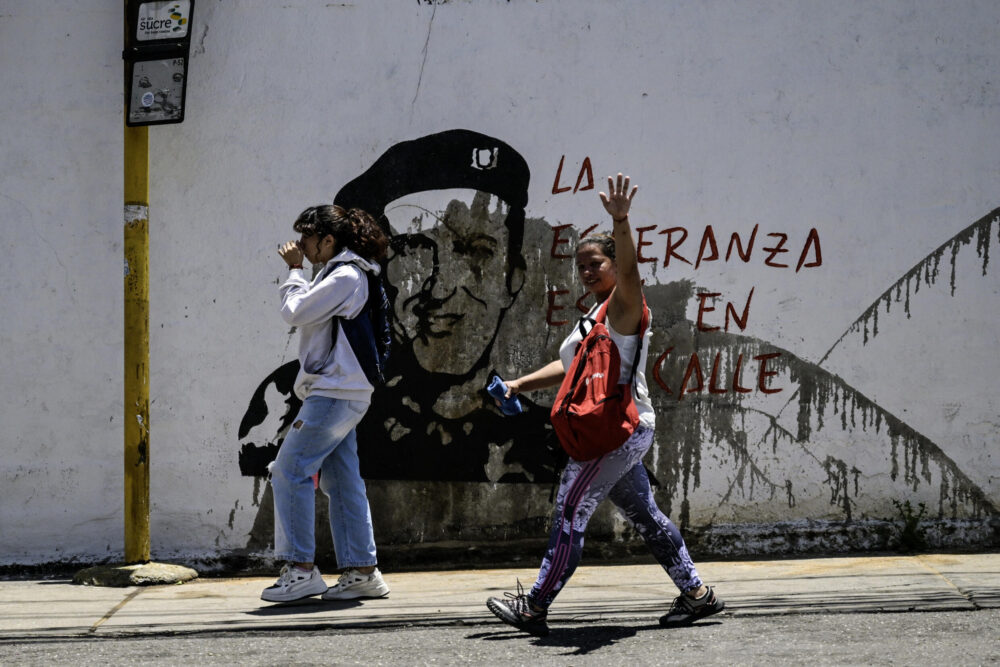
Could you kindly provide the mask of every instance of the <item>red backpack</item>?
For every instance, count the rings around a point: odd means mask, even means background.
[[[618,448],[631,436],[639,422],[638,412],[632,396],[632,383],[643,345],[643,337],[649,323],[649,311],[643,296],[643,312],[640,324],[639,339],[632,368],[632,376],[627,384],[619,384],[621,363],[618,349],[610,337],[606,324],[607,301],[598,309],[594,325],[589,333],[584,331],[582,318],[579,325],[583,338],[577,347],[573,361],[564,378],[551,411],[551,421],[563,448],[574,459],[580,461],[591,460]]]

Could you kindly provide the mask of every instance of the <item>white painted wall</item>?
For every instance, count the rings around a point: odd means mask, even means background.
[[[998,6],[993,2],[727,2],[695,3],[568,1],[335,3],[204,0],[196,5],[185,123],[150,129],[152,526],[154,558],[211,556],[244,546],[255,513],[253,481],[238,475],[236,430],[252,390],[268,372],[294,356],[294,344],[276,313],[276,284],[285,273],[274,250],[303,206],[326,200],[396,142],[451,128],[476,129],[517,147],[533,170],[527,216],[582,229],[604,218],[593,192],[551,194],[557,166],[565,154],[563,184],[574,180],[581,161],[589,156],[596,176],[626,170],[640,186],[632,216],[637,225],[685,226],[693,235],[684,248],[693,260],[703,226],[712,224],[722,242],[734,231],[784,232],[797,251],[812,227],[822,236],[823,267],[799,272],[733,262],[646,268],[651,284],[687,278],[738,303],[756,288],[746,332],[815,364],[881,294],[925,256],[1000,204]],[[121,12],[93,0],[61,4],[8,0],[0,6],[0,235],[7,257],[1,265],[0,564],[120,557],[122,538],[122,307]],[[825,367],[934,441],[1000,506],[996,378],[1000,372],[998,225],[993,225],[987,274],[971,245],[960,250],[954,297],[947,275],[913,301],[909,320],[896,305],[867,346],[850,334],[830,355]],[[725,479],[704,468],[704,495],[692,497],[695,522],[711,517]],[[830,436],[822,446],[845,448],[844,435]],[[801,518],[808,501],[784,518]],[[886,506],[896,491],[871,501]]]
[[[0,237],[6,254],[0,288],[4,313],[0,323],[2,407],[0,411],[0,553],[4,562],[54,561],[82,557],[92,558],[122,550],[121,416],[122,374],[122,189],[120,28],[117,12],[100,10],[101,3],[60,3],[4,2],[0,9],[0,156]]]

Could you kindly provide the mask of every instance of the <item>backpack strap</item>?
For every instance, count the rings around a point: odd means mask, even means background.
[[[367,279],[369,293],[365,303],[357,314],[358,318],[370,309],[372,284],[372,280],[374,276],[357,264],[349,261],[340,261],[329,265],[327,276],[334,271],[337,267],[347,264],[352,264],[361,272],[363,277]],[[331,318],[335,321],[332,329],[330,354],[332,354],[338,339],[340,326],[338,326],[338,321],[346,319],[339,315],[335,315]]]
[[[602,312],[599,308],[596,317],[590,316],[593,311],[593,306],[592,309],[579,318],[578,322],[578,326],[581,336],[581,344],[583,338],[586,338],[590,330],[584,327],[584,321],[591,321],[591,330],[594,324],[602,319]],[[606,306],[606,302],[602,306]]]
[[[644,337],[650,321],[650,313],[645,298],[644,294],[642,294],[642,306],[643,310],[640,322],[639,338],[632,366],[632,376],[629,381],[634,384],[636,371],[641,355],[644,343]]]
[[[355,262],[353,261],[338,261],[338,262],[328,265],[329,271],[323,276],[324,278],[330,275],[337,268],[344,265],[353,265],[361,273],[363,278],[367,279],[369,287],[371,287],[373,279],[377,280],[377,276],[367,270]],[[371,293],[369,293],[368,298],[371,298]],[[338,318],[342,316],[334,316]],[[326,266],[323,270],[326,271]]]
[[[642,313],[640,321],[639,337],[633,362],[631,369],[632,373],[629,382],[634,384],[636,368],[639,362],[644,342],[644,336],[650,321],[650,313],[645,298],[644,294],[640,293],[642,300]],[[607,322],[606,314],[610,297],[600,307],[595,317],[595,322]],[[580,330],[583,334],[582,321],[585,318],[581,318]]]

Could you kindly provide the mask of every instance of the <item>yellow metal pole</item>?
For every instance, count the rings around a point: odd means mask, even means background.
[[[148,230],[149,168],[148,143],[148,127],[124,127],[124,344],[124,501],[125,563],[144,563],[150,561],[149,496],[149,373],[148,258],[149,243]]]

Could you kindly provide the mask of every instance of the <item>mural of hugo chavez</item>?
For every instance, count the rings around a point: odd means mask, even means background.
[[[385,269],[386,289],[394,308],[393,347],[385,386],[376,388],[368,414],[357,430],[363,478],[381,479],[486,482],[554,482],[564,459],[548,420],[548,408],[523,400],[525,411],[516,417],[503,417],[483,389],[489,377],[497,347],[511,342],[497,340],[501,325],[523,286],[526,268],[522,248],[530,171],[521,154],[500,140],[467,130],[450,130],[394,145],[367,170],[343,187],[334,198],[334,204],[362,208],[378,219],[391,235],[391,248]],[[301,403],[290,391],[299,365],[294,360],[276,369],[258,386],[240,425],[240,471],[245,475],[263,477]],[[429,229],[397,219],[408,207],[398,207],[389,221],[390,204],[410,194],[457,189],[469,190],[470,202],[451,200],[440,213],[424,209],[421,217],[432,216],[433,224]],[[284,411],[276,434],[261,434],[267,441],[262,446],[245,440],[272,410]],[[266,396],[281,395],[284,405],[269,405]]]

